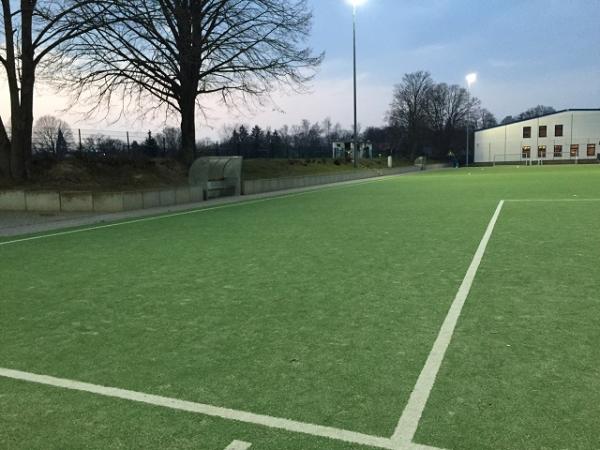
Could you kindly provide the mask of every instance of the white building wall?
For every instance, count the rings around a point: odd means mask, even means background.
[[[565,111],[559,113],[475,132],[475,162],[484,162],[517,161],[521,158],[523,146],[530,146],[532,159],[538,159],[538,151],[540,146],[546,146],[546,157],[540,156],[539,159],[546,160],[562,160],[571,158],[571,144],[579,144],[579,159],[595,159],[600,152],[600,111]],[[587,156],[587,144],[595,144],[594,156]],[[563,125],[563,136],[555,136],[555,125]],[[539,126],[547,126],[547,137],[539,137]],[[523,138],[523,127],[531,127],[531,138]],[[562,156],[555,155],[555,145],[562,145]]]

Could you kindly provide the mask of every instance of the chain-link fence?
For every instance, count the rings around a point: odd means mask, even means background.
[[[172,128],[166,128],[160,132],[153,132],[86,129],[72,129],[68,127],[36,127],[33,132],[32,141],[34,155],[52,155],[60,158],[70,154],[82,153],[81,154],[104,156],[125,155],[133,156],[138,155],[144,155],[150,157],[167,156],[176,156],[180,147],[180,134],[178,129]]]

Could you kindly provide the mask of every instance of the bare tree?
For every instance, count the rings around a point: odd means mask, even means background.
[[[505,116],[500,123],[502,125],[513,123],[519,120],[518,118],[515,118],[511,115],[507,115],[509,116]]]
[[[498,124],[496,117],[490,111],[485,108],[480,108],[478,115],[478,124],[477,122],[478,127],[483,129],[485,128],[489,128],[497,126]]]
[[[549,114],[556,112],[555,108],[550,106],[538,105],[539,106],[532,107],[521,113],[515,116],[508,115],[499,123],[503,125],[513,123],[522,120],[530,119]]]
[[[549,106],[540,105],[530,108],[518,115],[518,120],[523,120],[537,117],[549,114],[556,112],[555,108]]]
[[[388,121],[391,126],[402,128],[406,130],[411,160],[416,155],[417,149],[427,117],[428,102],[433,84],[430,74],[424,71],[420,71],[404,75],[402,82],[394,87],[393,99],[388,114]]]
[[[166,149],[168,149],[168,151],[176,153],[181,146],[181,131],[179,128],[171,127],[165,127],[162,132],[162,136],[164,137]]]
[[[454,138],[458,129],[465,126],[467,121],[476,123],[478,116],[478,109],[480,102],[477,98],[469,96],[467,90],[457,85],[448,85],[445,83],[440,83],[434,85],[429,91],[427,105],[427,123],[434,133],[437,147],[445,154],[453,144]]]
[[[66,62],[59,51],[60,47],[67,42],[84,34],[97,25],[94,20],[82,21],[81,9],[95,1],[98,11],[102,8],[100,0],[1,0],[2,8],[2,22],[0,26],[0,64],[5,72],[8,83],[12,124],[10,139],[0,119],[0,171],[13,179],[24,179],[27,175],[29,162],[32,152],[32,139],[34,87],[38,70],[45,64],[54,64]]]
[[[59,153],[59,135],[62,134],[64,142],[67,147],[73,144],[73,134],[70,126],[66,122],[51,115],[46,115],[39,118],[35,123],[33,130],[33,150],[36,152],[45,152],[53,154]]]
[[[78,55],[85,55],[71,81],[78,87],[77,100],[90,93],[97,111],[109,107],[117,96],[123,105],[133,102],[141,108],[150,106],[150,111],[176,112],[181,118],[182,147],[184,159],[189,162],[193,158],[196,140],[195,118],[200,96],[217,93],[226,104],[243,102],[269,94],[273,89],[282,85],[302,90],[322,60],[322,55],[314,56],[312,50],[304,46],[311,27],[312,15],[304,0],[109,0],[110,7],[105,16],[108,23],[103,29],[84,36],[71,46],[70,50]],[[98,16],[92,7],[91,14]]]

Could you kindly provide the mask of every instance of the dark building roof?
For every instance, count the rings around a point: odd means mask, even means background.
[[[563,113],[568,112],[584,112],[588,111],[599,112],[600,108],[592,108],[588,109],[568,109],[557,111],[550,113],[524,119],[520,119],[506,124],[502,124],[491,127],[484,128],[476,130],[476,132],[502,127],[515,124],[522,122],[528,121]]]

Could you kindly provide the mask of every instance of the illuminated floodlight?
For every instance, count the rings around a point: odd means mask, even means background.
[[[466,76],[466,80],[469,86],[469,87],[477,81],[477,73],[471,73]]]
[[[346,0],[355,8],[364,4],[368,0]]]

